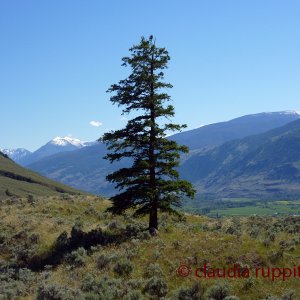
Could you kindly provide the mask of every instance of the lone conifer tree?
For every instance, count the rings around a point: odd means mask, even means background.
[[[164,105],[170,100],[170,96],[164,91],[169,88],[173,88],[171,84],[163,82],[164,76],[162,70],[167,68],[167,64],[170,58],[166,49],[156,47],[154,38],[150,35],[149,39],[142,38],[139,44],[130,48],[131,56],[122,58],[123,66],[130,66],[132,71],[129,77],[110,87],[107,92],[115,93],[109,100],[114,104],[124,107],[122,111],[126,114],[135,111],[137,116],[130,120],[124,129],[109,132],[104,134],[101,140],[107,144],[108,150],[113,150],[104,157],[111,162],[118,161],[123,158],[132,158],[132,163],[131,167],[119,169],[106,177],[108,181],[115,183],[120,192],[111,198],[113,205],[109,210],[114,213],[119,214],[130,208],[135,209],[135,215],[142,215],[149,214],[149,229],[153,228],[158,229],[158,210],[177,213],[174,207],[180,206],[180,201],[182,196],[194,197],[195,191],[190,183],[179,179],[179,175],[175,168],[179,165],[180,152],[188,152],[188,147],[176,145],[177,143],[166,138],[166,131],[178,131],[187,126],[169,123],[165,124],[160,120],[164,118],[174,117],[174,109],[172,105]]]

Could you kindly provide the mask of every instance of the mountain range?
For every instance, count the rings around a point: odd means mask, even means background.
[[[201,150],[184,161],[180,168],[180,172],[183,178],[192,181],[198,192],[198,196],[202,195],[205,198],[257,198],[270,199],[299,198],[300,192],[300,120],[296,120],[283,126],[261,134],[249,136],[245,138],[227,142],[210,150]]]
[[[83,142],[78,139],[74,138],[68,137],[56,137],[35,151],[31,152],[23,148],[11,149],[0,148],[1,152],[7,155],[13,160],[19,164],[25,166],[44,158],[58,153],[76,150],[92,145],[96,142]]]
[[[289,140],[280,139],[272,130],[291,130],[284,126],[295,123],[296,128],[300,117],[298,112],[290,111],[285,112],[263,113],[248,115],[225,122],[207,125],[199,128],[174,135],[168,138],[175,140],[179,143],[187,145],[191,150],[189,154],[182,157],[182,161],[179,170],[182,176],[192,182],[197,189],[199,196],[205,196],[214,198],[227,197],[271,197],[275,195],[294,197],[300,193],[295,186],[298,179],[296,175],[295,167],[292,162],[297,159],[296,155],[298,144],[293,144],[295,148],[285,161],[279,160],[280,153],[275,156],[273,139],[281,142],[277,145],[279,151],[288,151],[294,135],[295,141],[299,138],[295,129],[288,132]],[[74,142],[67,138],[56,138],[31,154],[32,161],[25,163],[27,167],[45,176],[71,186],[78,189],[102,195],[109,196],[115,193],[114,187],[105,180],[106,175],[122,166],[126,166],[126,161],[112,165],[102,158],[106,152],[106,146],[99,142],[89,143],[83,143],[78,140]],[[282,157],[286,157],[286,153],[281,153]]]
[[[252,135],[262,133],[267,131],[284,125],[292,121],[294,121],[300,118],[299,112],[295,111],[284,111],[280,112],[267,112],[242,116],[229,121],[216,123],[208,125],[195,129],[173,135],[170,138],[180,144],[188,146],[190,150],[200,149],[206,147],[214,147],[228,141],[241,138]]]

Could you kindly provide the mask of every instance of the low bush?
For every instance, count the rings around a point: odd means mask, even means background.
[[[71,265],[75,267],[80,267],[85,265],[87,258],[87,253],[85,249],[81,247],[76,250],[71,252],[70,254],[66,255],[66,261]]]
[[[122,288],[122,283],[120,280],[107,277],[99,278],[96,277],[90,274],[83,279],[81,289],[84,293],[85,291],[86,299],[100,299],[102,300],[123,299],[125,292]]]
[[[151,278],[146,282],[146,284],[143,291],[151,296],[164,297],[168,292],[168,286],[166,282],[163,278],[157,277],[156,276]]]
[[[101,270],[107,268],[109,265],[111,261],[111,257],[106,254],[100,254],[96,259],[97,268]]]
[[[145,268],[145,270],[143,276],[144,278],[148,278],[156,276],[158,277],[162,277],[163,276],[163,272],[159,265],[160,264],[151,264],[149,265]]]
[[[175,297],[173,297],[177,300],[203,300],[205,299],[204,294],[204,289],[198,282],[191,287],[189,288],[181,288],[175,292]]]
[[[145,299],[142,293],[140,292],[142,291],[137,290],[133,290],[129,292],[129,294],[128,292],[124,298],[124,300],[141,300]]]
[[[36,300],[84,300],[84,296],[82,292],[80,290],[76,289],[71,289],[67,287],[54,284],[47,284],[45,283],[40,286],[39,287],[37,293]]]
[[[127,259],[123,259],[116,263],[116,264],[113,269],[115,273],[119,276],[125,277],[130,275],[132,273],[133,269],[133,264]]]
[[[228,295],[229,297],[229,288],[225,285],[220,284],[216,284],[209,288],[207,292],[207,295],[210,300],[224,300]]]

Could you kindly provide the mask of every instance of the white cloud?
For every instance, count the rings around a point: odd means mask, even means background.
[[[91,121],[88,123],[92,126],[97,127],[99,127],[103,124],[99,121]]]

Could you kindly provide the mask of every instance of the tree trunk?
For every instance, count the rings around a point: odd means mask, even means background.
[[[149,214],[149,228],[150,232],[154,230],[154,231],[158,229],[158,220],[157,211],[158,201],[158,197],[156,194],[156,181],[155,166],[156,164],[154,151],[155,153],[155,138],[156,140],[155,131],[155,114],[154,91],[154,87],[153,82],[151,82],[150,91],[150,99],[151,103],[150,116],[151,123],[150,138],[149,152],[150,174],[150,186],[153,192],[152,199],[150,199],[150,202],[151,210]],[[152,76],[153,76],[154,72],[153,59],[154,61],[153,53],[152,56],[151,67],[150,71]],[[150,79],[153,80],[152,78]]]
[[[157,230],[158,230],[158,222],[157,209],[153,208],[149,215],[149,230],[153,229],[153,228]]]

